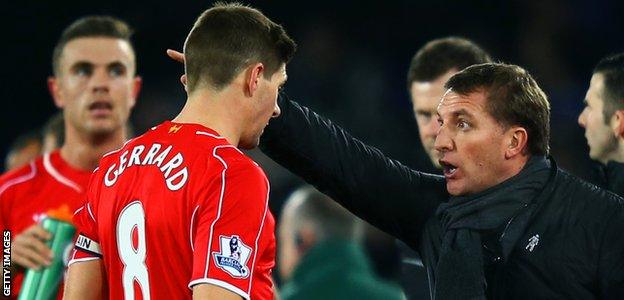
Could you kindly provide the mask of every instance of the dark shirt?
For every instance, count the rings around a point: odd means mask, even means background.
[[[281,100],[282,115],[270,123],[262,137],[261,148],[271,158],[315,186],[361,218],[401,240],[420,253],[427,272],[435,272],[439,251],[439,241],[442,234],[440,222],[435,216],[436,208],[449,199],[443,177],[413,170],[387,157],[380,151],[361,142],[330,121],[293,102]],[[507,260],[484,259],[489,299],[622,299],[624,295],[624,240],[620,237],[624,229],[624,207],[622,198],[577,178],[556,167],[556,163],[550,159],[551,176],[539,195],[541,204],[515,246]]]

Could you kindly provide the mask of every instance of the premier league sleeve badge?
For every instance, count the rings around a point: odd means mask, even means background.
[[[238,235],[226,236],[221,235],[219,238],[220,244],[220,252],[213,252],[213,256],[216,266],[223,270],[235,278],[247,278],[249,275],[249,270],[246,265],[252,251],[250,247],[244,244]]]

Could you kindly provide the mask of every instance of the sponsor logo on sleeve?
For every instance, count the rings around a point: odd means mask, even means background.
[[[247,278],[250,272],[247,263],[250,257],[252,250],[249,246],[245,245],[238,235],[227,236],[221,235],[219,238],[220,244],[220,252],[213,252],[213,255],[216,266],[223,270],[234,278]]]

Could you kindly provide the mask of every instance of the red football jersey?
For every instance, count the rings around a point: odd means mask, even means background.
[[[266,176],[259,166],[214,131],[197,124],[180,124],[167,121],[128,143],[121,149],[104,156],[90,183],[85,207],[75,213],[74,220],[80,232],[71,263],[101,258],[108,277],[108,292],[111,299],[134,299],[140,297],[144,299],[191,299],[193,286],[204,283],[217,285],[236,293],[246,299],[273,299],[271,273],[274,264],[275,252],[274,219],[268,208],[269,185]]]
[[[85,200],[86,188],[92,172],[75,169],[61,158],[59,150],[42,156],[23,167],[0,176],[0,228],[11,231],[12,240],[24,230],[43,219],[48,211],[61,208],[65,204],[72,212],[82,206]],[[17,297],[18,292],[21,287],[24,273],[19,272],[15,274],[12,284],[12,297]],[[61,291],[59,298],[63,295]]]

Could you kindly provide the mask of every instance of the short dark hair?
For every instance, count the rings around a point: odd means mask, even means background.
[[[596,74],[598,73],[603,75],[604,81],[603,91],[601,91],[604,103],[603,108],[604,120],[608,123],[612,115],[618,110],[624,109],[624,52],[604,57],[606,58],[601,59],[594,69],[593,73]]]
[[[58,75],[60,70],[60,61],[65,45],[74,39],[92,37],[107,37],[126,40],[132,48],[131,37],[133,32],[130,26],[125,22],[111,16],[86,16],[75,21],[66,28],[61,35],[53,51],[52,64],[53,70],[55,75]]]
[[[414,81],[432,81],[455,67],[458,71],[475,64],[487,63],[492,61],[488,53],[473,41],[459,37],[447,37],[433,40],[427,43],[421,48],[417,52],[413,57],[408,72],[407,79],[408,91]]]
[[[283,27],[273,22],[256,9],[236,3],[223,4],[218,2],[211,8],[203,12],[196,21],[185,43],[184,48],[186,63],[186,71],[189,91],[193,91],[198,85],[207,84],[218,90],[230,83],[237,74],[250,64],[259,62],[264,64],[265,68],[264,77],[268,79],[277,71],[282,63],[287,63],[295,52],[296,44],[286,33]]]
[[[520,126],[526,129],[528,134],[528,150],[531,155],[547,155],[549,151],[550,125],[550,106],[546,95],[528,72],[519,66],[499,63],[487,63],[468,67],[451,77],[446,83],[445,87],[460,95],[467,95],[474,92],[481,91],[485,92],[487,100],[486,108],[491,116],[499,123],[505,126]]]

